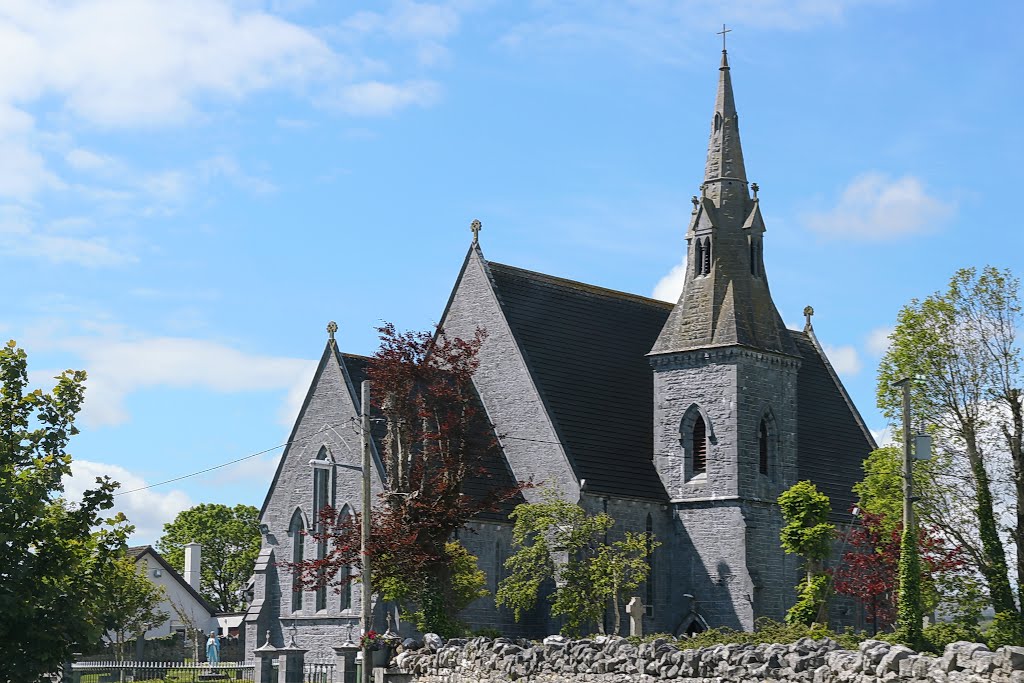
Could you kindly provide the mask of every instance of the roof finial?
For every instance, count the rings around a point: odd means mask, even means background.
[[[804,331],[808,332],[812,330],[812,326],[811,319],[814,314],[814,310],[813,307],[808,305],[804,308],[803,313],[805,317],[805,326]]]
[[[751,189],[753,193],[753,199],[757,201],[758,197],[759,186],[756,182],[751,184]]]
[[[478,244],[479,240],[479,233],[482,229],[482,223],[478,219],[474,219],[471,224],[470,228],[473,233],[473,245]]]
[[[335,338],[335,334],[338,329],[338,324],[334,321],[330,321],[326,327],[329,337],[329,341],[334,342]]]
[[[718,35],[722,35],[723,45],[723,53],[727,52],[726,51],[726,34],[733,31],[731,29],[727,29],[725,24],[723,22],[723,30],[717,33]]]

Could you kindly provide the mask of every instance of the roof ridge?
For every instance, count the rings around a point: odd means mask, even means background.
[[[672,303],[632,293],[591,284],[522,268],[506,264],[489,261],[488,266],[514,271],[546,281],[552,284],[561,285],[596,295],[632,301],[639,303],[656,305],[667,310],[673,307]]]

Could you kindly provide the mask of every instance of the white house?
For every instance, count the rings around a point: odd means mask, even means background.
[[[151,546],[128,547],[128,555],[134,558],[137,567],[144,566],[147,578],[154,584],[164,588],[166,597],[159,610],[169,616],[165,622],[145,633],[145,638],[156,638],[183,631],[190,625],[208,632],[212,630],[221,631],[216,609],[202,597],[198,590],[200,583],[201,545],[193,543],[185,546],[185,563],[186,569],[184,577],[168,564],[164,558]]]

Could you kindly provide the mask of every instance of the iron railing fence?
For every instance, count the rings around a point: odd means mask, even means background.
[[[194,663],[142,661],[85,661],[72,663],[72,683],[132,683],[140,681],[163,681],[169,683],[198,683],[202,681],[254,681],[254,662]]]

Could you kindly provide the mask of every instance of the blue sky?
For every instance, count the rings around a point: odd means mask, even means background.
[[[990,263],[1022,272],[1022,239],[1013,198],[1022,194],[1021,4],[892,0],[575,1],[319,2],[312,0],[97,0],[58,2],[0,1],[0,263],[8,288],[0,314],[0,333],[23,344],[38,382],[67,366],[91,374],[70,493],[105,471],[132,488],[202,469],[283,443],[322,349],[327,321],[335,319],[344,350],[372,353],[379,320],[418,330],[437,322],[471,237],[468,223],[479,217],[485,254],[493,260],[641,294],[675,298],[690,198],[701,181],[720,53],[719,27],[726,22],[748,177],[758,183],[767,228],[765,261],[776,303],[788,324],[799,325],[805,304],[816,308],[815,328],[872,430],[885,427],[874,406],[874,372],[888,329],[902,303],[940,288],[957,267]],[[275,462],[276,452],[216,472],[117,499],[139,528],[135,541],[152,542],[175,512],[198,502],[262,503]]]

